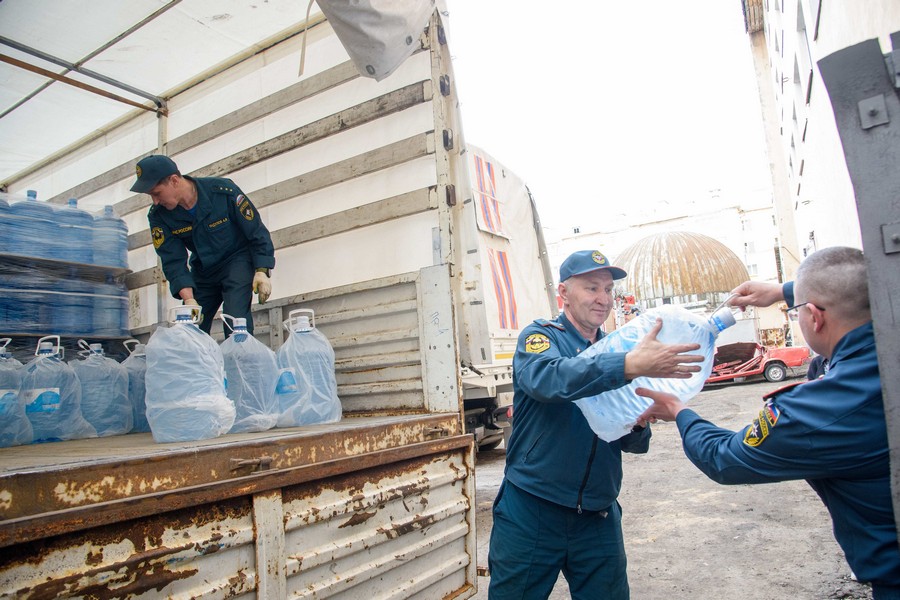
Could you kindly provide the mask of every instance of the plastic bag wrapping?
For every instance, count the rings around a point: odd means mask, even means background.
[[[236,417],[230,433],[265,431],[275,426],[281,413],[275,391],[279,371],[274,352],[247,332],[236,332],[224,341],[221,346],[227,380],[227,396],[235,403]]]
[[[104,283],[90,279],[100,277],[101,272],[89,272],[76,265],[43,262],[36,268],[33,260],[11,257],[0,262],[0,321],[5,332],[23,334],[46,334],[50,332],[66,335],[90,336],[105,335],[113,336],[126,334],[128,325],[128,291],[125,284],[108,274]]]
[[[34,442],[45,442],[97,437],[96,429],[83,417],[81,406],[81,385],[73,369],[61,360],[57,354],[37,356],[22,368],[23,375],[20,390],[20,401],[24,403],[26,413],[33,429]]]
[[[133,423],[132,432],[151,432],[150,426],[146,414],[146,384],[145,380],[147,364],[144,344],[138,344],[135,349],[122,363],[126,371],[128,379],[128,396],[132,411]]]
[[[170,327],[160,327],[152,335],[146,347],[147,369],[145,377],[147,417],[155,442],[169,442],[192,441],[211,438],[227,433],[235,422],[235,404],[226,396],[224,364],[220,348],[213,339],[192,324],[177,324]]]
[[[25,411],[24,403],[20,399],[19,390],[22,379],[22,364],[10,356],[0,356],[0,447],[7,447],[31,443],[33,439],[33,429]]]
[[[118,362],[101,354],[91,353],[82,360],[74,361],[70,363],[81,384],[81,405],[83,416],[95,429],[100,437],[125,434],[133,429],[133,412],[128,396],[128,375],[126,369]]]
[[[296,378],[296,394],[279,394],[283,403],[278,421],[278,427],[290,427],[313,424],[336,422],[342,418],[342,408],[338,397],[334,368],[335,355],[332,346],[324,335],[315,328],[304,331],[292,331],[286,343],[280,347],[277,354],[278,366],[282,369],[290,369]],[[284,371],[281,376],[283,380],[290,371]],[[284,381],[279,380],[279,386],[283,386]]]
[[[699,393],[712,368],[717,333],[706,319],[677,306],[671,305],[649,310],[603,338],[578,355],[579,359],[586,360],[605,352],[627,352],[634,348],[655,325],[657,317],[663,319],[663,326],[656,339],[667,344],[700,344],[700,349],[689,354],[702,354],[705,358],[700,370],[688,379],[676,379],[640,377],[621,387],[596,395],[576,400],[575,404],[580,408],[592,429],[600,438],[608,442],[616,440],[630,432],[639,416],[652,404],[652,400],[638,395],[633,391],[639,387],[672,393],[686,402]]]

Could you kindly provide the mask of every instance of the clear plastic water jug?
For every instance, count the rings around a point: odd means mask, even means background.
[[[226,396],[224,362],[218,343],[196,326],[202,316],[195,306],[179,306],[170,310],[176,316],[169,327],[159,327],[151,336],[146,347],[147,364],[146,381],[146,396],[147,416],[155,442],[173,442],[192,441],[213,438],[228,432],[234,423],[236,413],[234,403]]]
[[[145,380],[147,367],[146,354],[146,346],[134,339],[130,339],[123,342],[123,344],[129,352],[129,356],[122,362],[128,376],[128,398],[132,409],[133,421],[132,432],[150,432],[150,427],[146,414],[146,385]]]
[[[98,343],[89,344],[84,340],[79,340],[83,358],[70,363],[81,384],[81,402],[82,412],[86,420],[93,426],[100,437],[125,434],[132,430],[133,422],[132,408],[128,396],[128,376],[124,367],[116,361],[105,356],[102,345]]]
[[[645,312],[604,337],[577,356],[583,360],[589,360],[596,355],[606,352],[627,352],[634,348],[655,326],[657,318],[663,319],[663,326],[657,337],[659,341],[668,344],[699,344],[701,349],[689,353],[705,356],[700,371],[685,379],[639,377],[622,387],[575,401],[587,419],[593,431],[604,441],[614,441],[629,433],[635,424],[637,419],[653,402],[649,399],[636,394],[634,390],[639,387],[671,393],[679,397],[683,402],[687,402],[699,393],[711,372],[715,351],[715,340],[720,332],[736,322],[731,308],[722,306],[709,319],[695,314],[679,306],[665,305]]]
[[[280,412],[275,390],[279,371],[274,352],[248,332],[246,318],[235,318],[223,313],[223,324],[230,320],[233,324],[232,334],[221,343],[227,381],[227,396],[235,403],[236,417],[230,433],[266,431],[276,425]]]
[[[281,406],[282,412],[278,422],[278,427],[287,427],[339,421],[342,415],[342,408],[338,397],[334,366],[335,357],[333,349],[326,337],[314,327],[314,311],[307,309],[299,309],[290,312],[288,319],[284,321],[283,326],[290,334],[287,341],[277,351],[278,366],[282,369],[291,369],[296,378],[298,392],[289,406]]]
[[[2,338],[0,342],[0,447],[7,447],[31,443],[33,439],[33,430],[30,422],[25,412],[24,402],[20,399],[19,391],[22,379],[22,364],[11,355],[7,348],[12,338]]]
[[[73,369],[62,360],[59,336],[46,336],[39,339],[34,358],[22,368],[22,381],[20,389],[21,400],[25,406],[26,415],[31,423],[35,442],[45,442],[98,437],[95,428],[84,419],[81,408],[81,385]]]

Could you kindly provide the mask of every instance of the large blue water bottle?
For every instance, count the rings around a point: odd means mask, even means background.
[[[32,426],[25,413],[24,403],[20,399],[19,391],[22,379],[22,364],[11,355],[7,347],[12,338],[2,338],[0,342],[0,447],[6,447],[31,443],[33,438]]]
[[[56,282],[54,291],[48,291],[45,295],[45,302],[50,303],[52,315],[52,329],[66,335],[93,335],[92,330],[94,299],[94,285],[80,278],[75,267],[70,266],[67,270],[68,276],[60,279]]]
[[[12,222],[10,216],[10,206],[5,193],[0,193],[0,253],[5,253],[10,252],[9,247],[9,239],[12,233]]]
[[[232,334],[221,343],[227,381],[227,396],[235,403],[236,419],[230,433],[265,431],[275,426],[281,413],[275,391],[279,371],[274,352],[248,332],[245,318],[236,318],[223,314],[223,323],[227,323],[226,319],[231,320],[233,324]]]
[[[9,246],[8,252],[19,255],[51,259],[58,259],[62,253],[59,238],[59,231],[55,218],[54,209],[50,204],[37,201],[37,191],[28,189],[26,199],[10,204],[9,215],[13,225],[8,242]]]
[[[296,376],[299,393],[296,400],[290,406],[281,406],[282,412],[278,422],[278,427],[291,427],[311,424],[335,422],[341,420],[342,408],[338,397],[334,366],[335,356],[331,345],[327,339],[314,325],[314,311],[307,309],[299,309],[290,312],[288,318],[282,325],[291,333],[286,343],[278,349],[277,356],[279,368],[291,368]]]
[[[127,243],[128,230],[124,221],[115,214],[112,206],[107,205],[101,214],[94,217],[94,233],[93,260],[94,264],[119,268],[128,268]]]
[[[700,349],[689,353],[705,356],[700,371],[685,379],[639,377],[622,387],[575,401],[585,416],[593,431],[604,441],[617,440],[631,431],[638,417],[652,404],[652,400],[635,394],[635,389],[641,387],[675,394],[685,403],[700,392],[712,369],[715,352],[715,341],[720,332],[736,322],[731,308],[723,306],[716,310],[710,318],[704,318],[676,305],[665,305],[645,312],[609,334],[577,356],[586,361],[603,352],[629,352],[655,327],[657,317],[663,320],[663,326],[657,337],[659,341],[668,344],[700,344]]]
[[[133,420],[132,432],[150,432],[150,427],[146,414],[146,385],[145,380],[147,367],[146,354],[146,346],[133,339],[122,342],[129,352],[129,355],[122,363],[126,370],[128,377],[128,397],[132,408]]]
[[[35,442],[45,442],[97,437],[95,428],[84,419],[81,409],[81,385],[73,369],[62,360],[59,336],[46,336],[39,339],[34,358],[21,369],[23,375],[20,390],[21,401],[25,404],[25,411],[32,426]]]
[[[56,215],[60,233],[60,239],[66,250],[66,256],[63,260],[86,264],[92,264],[93,256],[93,243],[94,221],[92,214],[78,208],[76,198],[70,198],[65,206],[58,209]]]
[[[147,416],[155,442],[176,442],[208,439],[227,433],[235,422],[235,404],[226,396],[224,362],[219,345],[196,325],[202,317],[196,307],[181,306],[173,308],[175,319],[170,327],[159,327],[152,335],[147,345],[146,399]]]
[[[116,281],[112,274],[107,274],[104,283],[99,283],[94,286],[92,319],[94,335],[101,336],[123,336],[128,334],[128,291],[124,283]]]
[[[97,435],[101,437],[125,434],[132,430],[133,422],[132,408],[128,396],[128,376],[124,367],[116,361],[105,356],[101,344],[97,343],[89,344],[83,339],[78,342],[82,350],[83,359],[70,363],[80,382],[81,387],[82,409],[83,416],[95,428]]]

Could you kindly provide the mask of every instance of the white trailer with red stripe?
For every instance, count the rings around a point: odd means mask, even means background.
[[[488,449],[498,446],[510,426],[506,410],[512,401],[512,361],[519,331],[536,318],[549,318],[557,314],[554,284],[540,222],[532,197],[523,180],[485,152],[469,144],[466,162],[469,174],[469,187],[464,201],[472,207],[465,207],[459,234],[460,320],[460,350],[465,401],[466,430],[474,434],[479,448]]]

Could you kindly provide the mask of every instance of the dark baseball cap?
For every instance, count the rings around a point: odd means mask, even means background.
[[[582,250],[574,253],[564,260],[560,268],[560,283],[573,276],[580,275],[598,270],[608,270],[612,276],[614,280],[626,278],[628,274],[622,269],[611,265],[608,260],[601,252],[594,250]]]
[[[131,191],[141,193],[147,193],[163,179],[178,172],[178,168],[174,161],[168,157],[163,155],[152,155],[144,158],[139,161],[135,168],[137,179],[131,188]]]

